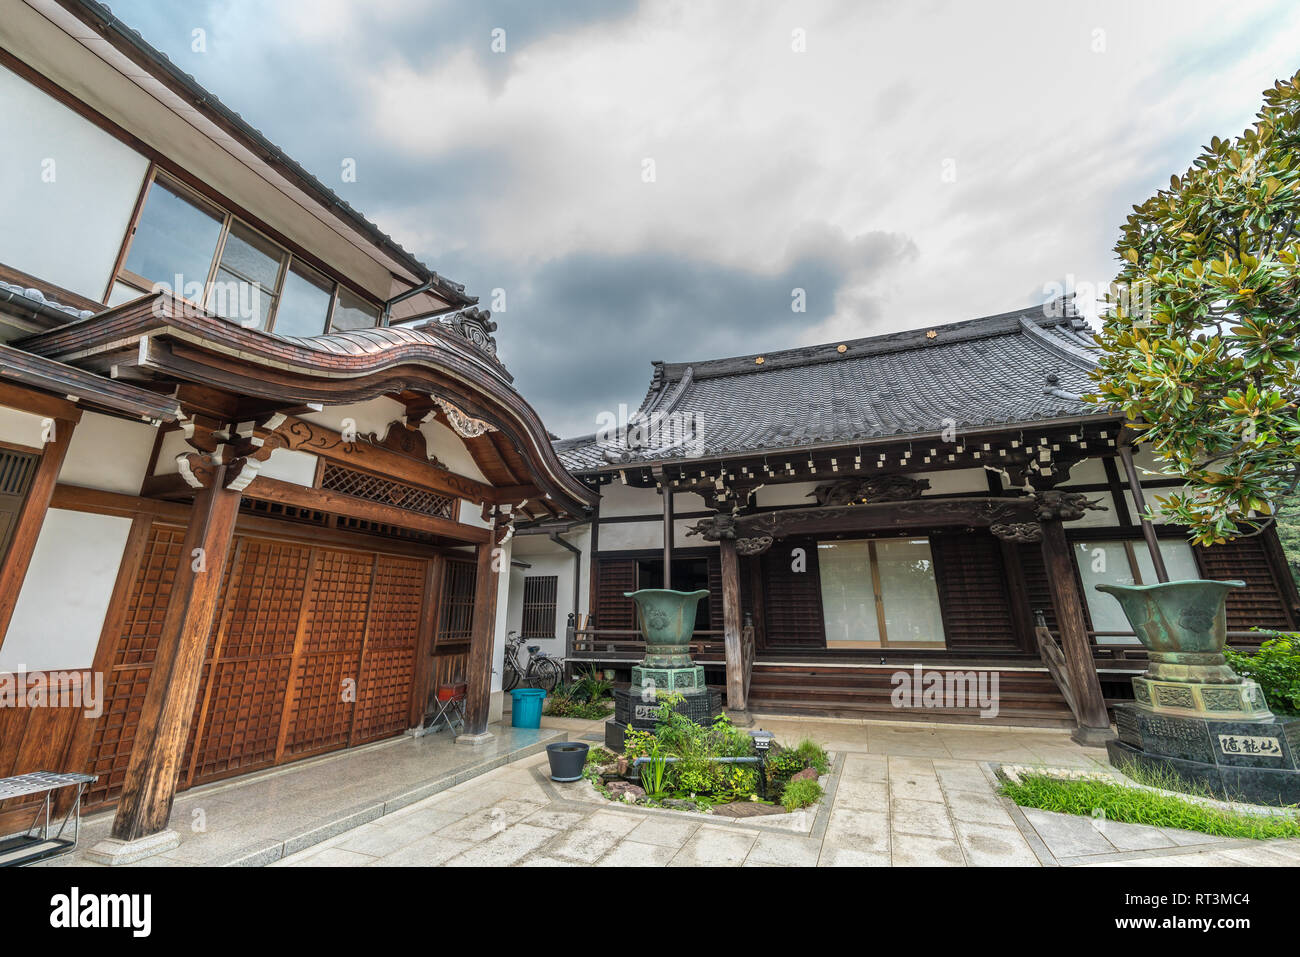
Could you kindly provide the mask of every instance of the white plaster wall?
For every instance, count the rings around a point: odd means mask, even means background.
[[[760,507],[780,507],[815,504],[815,499],[810,494],[816,486],[831,479],[785,484],[770,484],[758,489],[755,495],[755,504]],[[839,478],[838,473],[831,473],[834,478]]]
[[[317,456],[309,453],[280,448],[274,450],[268,459],[260,467],[258,475],[307,487],[313,487],[318,460]]]
[[[663,544],[662,537],[662,522],[621,522],[617,523],[601,524],[599,538],[599,547],[601,552],[647,549],[661,549]]]
[[[178,470],[176,460],[177,456],[195,451],[188,443],[180,430],[174,430],[164,434],[160,444],[159,453],[155,466],[154,474],[159,475],[175,474]]]
[[[156,427],[144,423],[87,412],[76,426],[59,478],[61,483],[133,495],[138,495],[145,475],[156,434]]]
[[[36,671],[90,667],[92,662],[131,523],[130,519],[56,509],[47,513],[4,643],[0,648],[0,671]]]
[[[390,423],[405,416],[405,407],[397,401],[382,396],[365,402],[325,407],[321,412],[309,412],[301,414],[299,418],[339,431],[345,431],[345,420],[359,434],[373,433],[380,437],[384,436]]]
[[[0,405],[0,441],[25,446],[35,450],[43,449],[45,441],[45,419],[40,416],[6,407]]]
[[[987,494],[989,488],[985,470],[981,468],[973,469],[955,469],[942,471],[910,473],[909,477],[916,479],[923,478],[930,480],[930,488],[922,493],[923,497],[951,495],[962,493],[976,492]]]
[[[0,96],[6,129],[11,132],[0,151],[0,262],[97,301],[103,296],[147,169],[148,160],[7,69],[0,68]]]
[[[435,421],[430,421],[421,425],[421,431],[426,439],[428,451],[439,459],[449,471],[485,483],[487,480],[477,465],[463,441],[454,431]]]
[[[601,517],[609,517],[662,514],[662,501],[656,490],[652,488],[640,488],[624,485],[616,478],[612,483],[601,487],[600,511]],[[681,504],[679,496],[674,499],[674,508]]]

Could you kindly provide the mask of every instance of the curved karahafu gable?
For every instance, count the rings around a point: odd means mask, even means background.
[[[382,395],[402,396],[413,414],[441,412],[469,446],[501,460],[503,475],[522,465],[532,483],[557,510],[579,515],[592,501],[592,492],[564,470],[535,411],[513,387],[508,372],[490,351],[462,336],[455,326],[431,322],[419,328],[384,327],[305,338],[284,337],[238,326],[163,291],[18,343],[22,350],[121,379],[151,384],[193,383],[240,396],[240,416],[254,418],[316,404],[331,405],[359,402]]]

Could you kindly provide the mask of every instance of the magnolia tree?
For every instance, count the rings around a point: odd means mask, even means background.
[[[1279,502],[1296,490],[1300,472],[1300,417],[1297,406],[1300,321],[1300,73],[1266,91],[1256,124],[1230,143],[1215,137],[1189,170],[1130,214],[1116,248],[1123,265],[1107,299],[1094,401],[1122,408],[1164,469],[1186,480],[1183,492],[1157,498],[1157,506],[1169,521],[1189,526],[1194,542],[1208,544],[1254,533],[1271,522]]]

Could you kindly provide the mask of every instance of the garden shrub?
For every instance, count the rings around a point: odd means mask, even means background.
[[[1254,655],[1225,648],[1224,654],[1228,664],[1238,675],[1255,680],[1260,686],[1270,709],[1276,714],[1291,716],[1300,715],[1300,634],[1280,635],[1264,642]]]

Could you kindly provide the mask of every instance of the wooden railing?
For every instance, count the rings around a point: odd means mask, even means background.
[[[571,625],[566,631],[566,657],[571,660],[602,661],[627,661],[633,664],[645,655],[645,642],[639,631],[631,630],[591,628],[576,628]],[[695,631],[689,646],[690,654],[702,663],[721,662],[725,657],[722,631]]]
[[[741,661],[743,680],[743,691],[744,701],[741,708],[747,708],[752,672],[756,655],[755,632],[751,617],[747,613],[741,635]]]
[[[1064,652],[1060,645],[1047,627],[1044,618],[1040,612],[1036,617],[1036,626],[1034,630],[1039,653],[1046,667],[1067,703],[1076,720],[1079,721],[1079,711],[1069,675],[1069,671]]]

